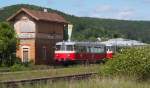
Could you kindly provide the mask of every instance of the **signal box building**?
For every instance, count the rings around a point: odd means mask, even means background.
[[[53,63],[53,59],[55,43],[63,40],[64,34],[65,25],[69,24],[68,23],[63,17],[55,13],[48,13],[45,9],[44,13],[43,11],[36,11],[23,8],[22,8],[6,20],[8,21],[13,25],[18,37],[19,43],[19,45],[16,54],[21,60],[23,62],[33,61],[33,63],[38,64],[49,64]]]

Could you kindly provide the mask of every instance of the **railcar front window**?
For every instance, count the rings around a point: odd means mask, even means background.
[[[56,45],[56,49],[57,51],[62,50],[60,51],[65,51],[66,49],[65,50],[66,46],[64,45]]]
[[[60,50],[61,46],[60,45],[56,45],[56,50]]]
[[[112,51],[112,47],[111,46],[107,46],[106,49],[108,51]]]
[[[67,45],[66,49],[67,47],[67,51],[73,51],[73,45]]]
[[[66,46],[64,45],[62,45],[61,48],[62,51],[65,51],[66,50]]]

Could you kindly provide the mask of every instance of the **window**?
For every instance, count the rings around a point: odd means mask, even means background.
[[[29,60],[29,48],[23,48],[23,56],[22,61],[24,62],[28,62]]]
[[[82,46],[81,52],[86,52],[86,46]]]
[[[35,32],[35,24],[31,21],[22,21],[21,25],[20,23],[20,29],[21,27],[20,31],[23,32]]]
[[[17,22],[14,24],[15,31],[16,30],[18,32],[26,33],[27,32],[35,32],[35,23],[29,20],[21,20]]]
[[[87,47],[87,52],[90,53],[91,51],[90,52],[90,47]]]
[[[67,47],[67,51],[73,51],[73,45],[67,45],[66,49]]]
[[[97,49],[97,53],[104,53],[104,47],[96,47]]]
[[[106,49],[108,51],[112,51],[113,49],[113,47],[111,46],[107,46]]]
[[[43,55],[42,53],[43,59],[46,59],[47,55],[46,57],[46,47],[43,47],[43,52],[42,50]]]
[[[67,47],[66,45],[56,45],[56,50],[60,51],[58,50],[65,51],[66,51],[66,47],[68,50],[71,50],[71,46]]]
[[[91,52],[94,53],[103,53],[104,52],[104,48],[102,47],[91,47]]]
[[[77,50],[76,48],[77,52],[86,52],[86,46],[76,46]]]
[[[60,45],[56,45],[56,49],[57,51],[61,49],[61,46]]]
[[[66,50],[66,46],[64,45],[62,45],[60,50],[65,51]]]

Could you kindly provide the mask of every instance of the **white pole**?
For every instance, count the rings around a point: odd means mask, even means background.
[[[73,26],[72,24],[68,24],[68,39],[69,43],[71,40],[71,38]]]

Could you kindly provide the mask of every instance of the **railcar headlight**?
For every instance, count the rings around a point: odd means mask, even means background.
[[[67,57],[71,56],[69,55],[71,54],[67,54]]]

